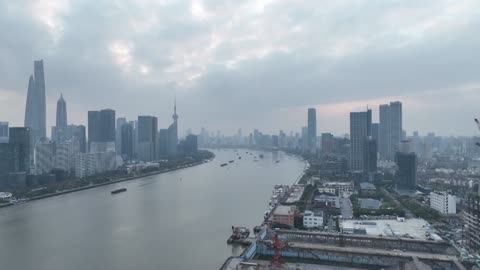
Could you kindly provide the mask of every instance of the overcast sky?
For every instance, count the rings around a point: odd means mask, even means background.
[[[33,72],[33,60],[44,59],[47,94],[47,124],[54,124],[56,101],[62,92],[67,102],[69,123],[86,124],[87,110],[113,108],[118,115],[133,119],[140,115],[157,115],[160,127],[167,127],[171,121],[174,93],[177,97],[180,130],[192,127],[195,132],[202,126],[214,131],[219,129],[231,134],[240,126],[245,133],[256,127],[266,132],[295,131],[306,125],[307,107],[317,107],[318,132],[348,133],[348,113],[371,107],[374,111],[374,120],[378,119],[378,104],[398,100],[403,102],[404,127],[409,133],[416,129],[423,133],[432,131],[445,135],[478,135],[472,118],[480,116],[480,0],[346,1],[339,0],[281,1],[196,0],[192,1],[108,0],[65,0],[23,1],[0,0],[0,121],[8,121],[13,125],[23,125],[28,79]]]

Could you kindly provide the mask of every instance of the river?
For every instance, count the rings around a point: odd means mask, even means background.
[[[207,270],[218,269],[228,256],[237,255],[241,251],[226,244],[232,225],[246,226],[251,229],[260,223],[274,184],[291,184],[303,171],[305,163],[282,152],[253,152],[257,156],[261,153],[266,156],[255,163],[253,155],[247,155],[245,150],[237,150],[243,159],[237,159],[235,150],[214,150],[216,158],[209,163],[172,172],[30,202],[0,209],[0,269],[73,270],[108,270],[155,270],[190,269]],[[128,192],[111,195],[110,190],[126,187]],[[220,164],[233,159],[234,163],[220,168]]]

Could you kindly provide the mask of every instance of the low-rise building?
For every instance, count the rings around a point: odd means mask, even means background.
[[[322,227],[323,225],[323,213],[322,211],[318,211],[314,212],[309,210],[307,210],[304,212],[303,221],[303,226],[306,228],[315,228]]]
[[[340,208],[340,201],[339,196],[331,194],[323,193],[324,194],[320,194],[314,197],[313,204],[316,207],[327,207]]]
[[[360,184],[360,192],[361,194],[365,194],[367,195],[372,194],[376,192],[376,188],[375,185],[369,182],[363,182],[361,183]]]
[[[441,192],[435,191],[430,193],[430,206],[433,210],[434,209],[443,214],[456,214],[456,199],[454,195],[449,194],[446,192]]]
[[[293,228],[294,226],[294,219],[296,207],[294,206],[278,205],[273,212],[273,216],[272,220],[274,224],[280,224],[289,226]]]
[[[334,188],[336,190],[336,194],[337,194],[340,196],[345,198],[350,197],[354,190],[354,186],[352,182],[328,182],[323,185],[326,187]]]

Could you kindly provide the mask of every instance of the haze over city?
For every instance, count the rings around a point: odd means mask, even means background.
[[[412,1],[408,2],[366,1],[309,1],[305,2],[247,1],[146,1],[0,1],[0,31],[3,35],[0,47],[0,114],[14,126],[23,124],[27,88],[33,60],[44,59],[47,102],[47,126],[55,123],[55,103],[62,92],[69,105],[69,121],[87,124],[86,111],[101,108],[114,108],[118,115],[133,118],[140,114],[155,115],[163,127],[171,121],[173,98],[176,94],[182,117],[180,132],[190,127],[198,132],[202,126],[232,134],[240,127],[249,130],[257,128],[270,132],[297,130],[304,125],[306,107],[317,108],[318,132],[348,133],[348,112],[365,109],[368,104],[378,116],[378,105],[396,99],[403,103],[405,130],[410,133],[415,129],[424,134],[431,131],[444,135],[473,135],[477,131],[471,120],[477,115],[480,98],[480,84],[478,76],[480,57],[476,51],[480,45],[480,3],[476,1]]]

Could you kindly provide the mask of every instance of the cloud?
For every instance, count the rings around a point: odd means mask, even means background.
[[[131,119],[140,114],[159,115],[160,126],[167,126],[171,120],[173,94],[177,92],[182,128],[205,126],[232,132],[241,126],[245,129],[258,128],[273,132],[279,129],[297,130],[304,124],[306,115],[301,111],[310,106],[318,106],[321,131],[347,132],[349,104],[361,105],[365,102],[395,98],[404,101],[405,107],[425,116],[441,113],[464,118],[464,112],[474,113],[480,92],[468,91],[469,100],[461,99],[467,93],[460,90],[467,85],[477,85],[480,56],[476,52],[480,44],[477,30],[480,26],[480,3],[474,0],[452,1],[337,1],[230,1],[208,0],[177,1],[173,0],[83,1],[0,1],[0,59],[0,87],[4,93],[0,103],[0,113],[17,126],[23,123],[23,106],[11,106],[13,97],[25,96],[28,78],[33,71],[33,60],[43,58],[45,63],[48,102],[53,105],[62,91],[69,105],[69,119],[77,123],[86,123],[86,111],[90,109],[112,108]],[[405,126],[409,129],[420,127],[434,131],[448,131],[441,120],[418,117],[405,110]],[[454,134],[471,134],[470,122],[460,123]],[[49,108],[48,123],[54,124],[53,108]],[[435,104],[446,104],[452,100],[464,102],[441,107]],[[431,94],[444,89],[454,89],[440,94]]]

